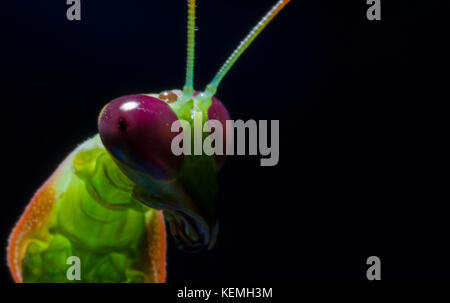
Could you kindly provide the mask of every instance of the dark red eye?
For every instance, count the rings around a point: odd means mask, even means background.
[[[168,104],[159,99],[153,97],[142,95],[130,95],[115,99],[108,104],[103,110],[99,118],[99,131],[101,139],[105,147],[116,159],[133,168],[146,173],[158,179],[170,179],[176,177],[181,168],[183,160],[183,156],[175,156],[171,150],[171,143],[177,133],[171,131],[171,124],[178,119]]]
[[[211,106],[208,110],[208,120],[218,120],[222,124],[223,132],[223,140],[224,138],[223,147],[223,155],[216,155],[215,158],[217,168],[220,169],[223,165],[226,158],[226,141],[231,142],[233,134],[233,129],[228,129],[226,121],[231,119],[228,112],[224,105],[217,98],[213,97]]]

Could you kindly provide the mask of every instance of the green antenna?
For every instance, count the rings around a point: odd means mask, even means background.
[[[195,44],[195,35],[196,1],[194,0],[189,0],[188,5],[188,11],[187,34],[187,58],[186,79],[185,84],[183,88],[183,93],[182,100],[187,101],[191,98],[194,91],[193,85],[194,73]]]
[[[220,83],[224,77],[228,72],[237,60],[251,44],[253,41],[272,20],[291,0],[280,0],[270,10],[258,23],[242,41],[239,45],[233,52],[223,65],[219,70],[211,82],[207,86],[203,94],[202,99],[205,98],[209,99],[215,94],[218,87]]]

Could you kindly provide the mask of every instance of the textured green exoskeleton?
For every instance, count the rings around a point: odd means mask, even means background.
[[[132,193],[134,185],[119,169],[102,145],[98,135],[84,143],[71,154],[60,169],[55,181],[56,186],[55,203],[48,226],[35,238],[30,239],[22,262],[23,282],[67,282],[67,274],[68,266],[65,261],[71,256],[77,256],[81,261],[82,282],[144,282],[147,274],[143,269],[148,268],[148,252],[146,240],[146,226],[156,215],[155,211],[133,198]]]

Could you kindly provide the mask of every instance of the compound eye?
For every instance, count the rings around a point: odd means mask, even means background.
[[[114,158],[124,164],[158,179],[171,179],[176,177],[181,168],[183,160],[183,156],[175,156],[171,149],[171,143],[177,132],[171,132],[171,124],[179,119],[166,102],[154,97],[143,95],[130,95],[115,99],[108,104],[102,111],[99,118],[99,131],[101,139],[105,147]]]
[[[233,129],[230,124],[225,123],[231,119],[229,114],[226,108],[220,100],[212,96],[212,102],[207,112],[208,120],[215,120],[219,121],[222,126],[222,132],[223,143],[222,141],[223,150],[222,155],[215,155],[215,161],[217,170],[221,169],[224,163],[226,158],[227,142],[232,142],[233,138]],[[200,93],[196,91],[193,95],[194,98]]]

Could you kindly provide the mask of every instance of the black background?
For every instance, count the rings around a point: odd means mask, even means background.
[[[227,107],[233,119],[280,120],[280,163],[274,167],[259,167],[259,157],[229,157],[219,176],[221,187],[221,229],[216,247],[211,251],[191,255],[177,251],[170,240],[168,252],[168,281],[246,282],[348,280],[366,280],[366,259],[374,254],[382,259],[382,280],[446,280],[450,269],[448,248],[450,180],[448,132],[449,126],[449,2],[382,1],[382,21],[367,21],[365,1],[292,1],[255,42],[224,80],[217,95]],[[34,192],[74,147],[96,132],[97,115],[104,104],[117,96],[142,92],[158,92],[184,85],[186,1],[116,1],[82,0],[82,22],[68,22],[65,0],[38,1],[18,0],[2,3],[1,16],[1,171],[2,175],[0,245],[6,247],[8,234]],[[201,90],[240,40],[275,1],[199,0],[195,84]],[[6,264],[1,261],[0,281],[11,281]]]

